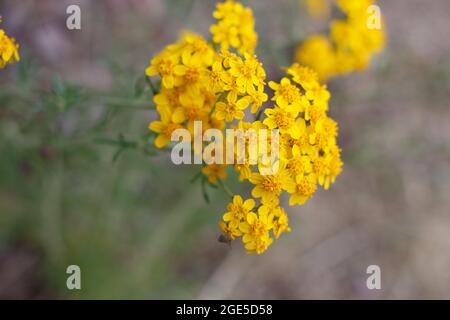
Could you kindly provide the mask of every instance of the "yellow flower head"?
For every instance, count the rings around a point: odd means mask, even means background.
[[[227,176],[226,167],[228,167],[224,164],[209,164],[211,165],[204,166],[201,171],[208,179],[208,182],[213,184],[217,182],[218,179],[225,179]]]
[[[288,78],[283,78],[279,84],[273,81],[269,82],[269,86],[275,91],[275,93],[272,99],[274,101],[280,106],[284,107],[290,105],[300,105],[301,101],[299,100],[301,99],[300,88],[293,84],[291,82]]]
[[[273,226],[273,233],[276,239],[280,237],[282,233],[290,232],[291,228],[289,227],[288,216],[284,209],[281,207],[279,207],[273,211],[277,213],[274,215]],[[264,207],[261,207],[260,210],[265,210]]]
[[[223,233],[227,239],[232,240],[242,235],[241,231],[238,228],[232,227],[228,224],[223,221],[219,221],[218,225],[220,229]]]
[[[316,190],[316,180],[315,176],[311,175],[306,175],[308,176],[303,176],[296,179],[296,183],[290,186],[288,191],[291,195],[289,199],[289,205],[303,204],[311,197]]]
[[[240,120],[244,118],[245,115],[243,111],[249,106],[251,101],[249,97],[244,97],[238,100],[236,92],[230,92],[227,96],[227,102],[217,102],[215,115],[218,120],[225,120],[226,122],[230,122],[236,119]]]
[[[244,53],[245,60],[240,59],[230,60],[230,68],[229,73],[236,79],[236,83],[238,87],[240,93],[245,93],[254,90],[254,86],[259,86],[264,85],[264,80],[266,75],[261,63],[257,59],[255,55],[251,55]]]
[[[295,63],[286,69],[286,73],[291,76],[293,81],[297,84],[301,86],[303,89],[308,90],[310,89],[318,83],[319,79],[317,72],[310,68],[301,65],[297,63]]]
[[[287,190],[293,182],[288,170],[287,171],[286,166],[281,160],[278,165],[278,170],[272,175],[263,175],[259,173],[254,173],[250,176],[249,181],[256,186],[252,190],[252,196],[256,198],[262,198],[262,201],[268,201],[272,200],[277,197],[281,194],[283,190]]]
[[[237,227],[238,227],[240,222],[247,217],[247,215],[255,206],[255,201],[252,199],[248,199],[244,201],[241,196],[235,195],[232,202],[227,207],[228,211],[224,214],[223,219],[226,222]]]
[[[297,48],[295,60],[302,64],[310,67],[317,72],[320,80],[325,81],[336,74],[337,63],[336,59],[336,55],[332,44],[327,37],[320,35],[315,35],[310,37]]]
[[[161,110],[160,115],[161,113],[161,120],[151,122],[149,125],[149,129],[158,134],[154,142],[157,148],[164,148],[171,140],[171,136],[173,132],[177,129],[182,128],[181,125],[172,121],[170,113],[166,111]]]
[[[271,244],[273,240],[269,235],[269,231],[273,228],[273,215],[262,214],[258,213],[258,215],[253,212],[247,214],[245,221],[239,224],[239,229],[243,234],[242,240],[245,244],[247,250],[251,253],[255,252],[255,253],[259,254],[265,251],[270,244]]]

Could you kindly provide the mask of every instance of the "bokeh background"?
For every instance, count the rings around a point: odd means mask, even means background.
[[[189,182],[199,168],[173,166],[167,153],[156,153],[146,142],[147,122],[155,116],[147,107],[152,96],[142,87],[142,74],[152,55],[177,38],[180,30],[188,29],[207,35],[214,3],[206,0],[109,0],[95,1],[25,0],[19,1],[5,0],[0,3],[2,27],[21,44],[21,62],[0,71],[0,298],[166,298],[347,299],[450,298],[450,107],[448,102],[450,85],[450,44],[448,40],[450,5],[449,0],[379,0],[388,31],[388,46],[373,62],[370,70],[333,79],[329,84],[331,94],[331,116],[338,121],[340,129],[339,143],[343,150],[344,170],[330,190],[318,192],[305,206],[288,209],[292,231],[279,239],[261,256],[246,255],[242,245],[234,243],[231,248],[217,241],[217,222],[228,200],[219,190],[207,189],[211,202],[205,204],[199,184]],[[270,80],[281,76],[280,67],[290,64],[294,44],[313,32],[326,29],[326,21],[312,21],[299,0],[250,0],[244,2],[253,8],[260,40],[257,52],[267,69]],[[82,11],[82,31],[70,31],[65,28],[66,6],[79,3]],[[69,291],[66,287],[66,267],[72,264],[80,265],[82,273],[82,291]],[[372,264],[381,266],[382,290],[366,289],[366,267]],[[233,183],[228,182],[234,191],[249,192],[245,186]]]

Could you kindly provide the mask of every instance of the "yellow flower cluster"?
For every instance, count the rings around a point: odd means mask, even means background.
[[[331,30],[328,36],[319,34],[311,36],[297,48],[296,55],[296,61],[304,65],[310,66],[318,73],[321,81],[325,81],[335,76],[341,75],[357,71],[365,70],[368,66],[373,55],[384,48],[385,38],[382,21],[380,21],[380,28],[373,27],[369,28],[368,24],[371,24],[371,12],[367,9],[374,4],[374,0],[338,0],[337,3],[339,8],[343,11],[346,16],[346,20],[337,19],[332,22],[330,28]]]
[[[279,143],[280,157],[276,163],[277,169],[272,175],[262,174],[263,162],[257,166],[245,165],[236,165],[235,169],[241,172],[241,178],[246,179],[254,185],[251,193],[253,198],[242,202],[241,196],[234,196],[233,202],[228,205],[228,209],[219,225],[227,238],[231,240],[241,236],[248,252],[260,254],[273,242],[272,236],[278,238],[282,233],[290,231],[287,214],[280,204],[280,198],[284,192],[289,195],[289,205],[302,205],[313,195],[319,185],[327,189],[342,169],[342,162],[340,158],[340,150],[336,142],[337,132],[337,123],[327,116],[328,102],[330,95],[325,85],[319,84],[317,74],[309,68],[295,64],[285,70],[287,74],[279,83],[273,82],[268,83],[274,92],[272,99],[274,106],[265,110],[265,118],[262,123],[256,121],[252,125],[260,128],[279,129]],[[260,204],[256,211],[254,198],[260,200]],[[248,173],[242,176],[242,170],[246,166]]]
[[[249,253],[263,253],[282,233],[290,231],[287,214],[281,204],[280,198],[283,193],[289,194],[289,205],[303,204],[314,194],[318,184],[327,189],[341,171],[340,150],[336,143],[337,125],[327,114],[330,95],[325,85],[320,84],[317,73],[309,68],[294,64],[286,70],[286,75],[279,83],[271,81],[268,86],[275,92],[271,98],[272,106],[259,110],[269,98],[265,91],[266,74],[262,64],[252,52],[257,38],[253,30],[252,10],[229,0],[218,4],[214,15],[220,21],[211,28],[213,44],[198,35],[186,32],[177,43],[169,45],[152,59],[146,71],[146,76],[160,76],[160,90],[153,98],[159,118],[149,124],[149,129],[157,134],[155,146],[162,149],[170,142],[173,131],[179,128],[185,128],[193,134],[203,134],[206,129],[213,128],[221,130],[231,128],[247,130],[252,129],[259,135],[259,129],[278,129],[276,142],[266,137],[270,149],[272,143],[279,151],[279,157],[274,161],[263,158],[260,151],[256,163],[251,160],[250,150],[245,147],[243,156],[234,148],[235,163],[234,168],[239,174],[239,180],[249,182],[252,186],[252,198],[244,201],[240,195],[234,195],[219,225],[226,239],[230,241],[240,237]],[[227,175],[226,164],[205,164],[201,170],[211,184],[222,184]],[[202,121],[202,133],[194,131],[194,121]],[[257,113],[254,119],[247,121],[246,116]],[[244,136],[244,144],[250,144],[249,137]],[[220,44],[220,49],[215,49],[214,43]],[[238,52],[230,52],[233,47]]]
[[[153,98],[161,119],[150,123],[149,128],[158,134],[155,143],[156,147],[163,148],[170,142],[171,135],[174,130],[180,128],[186,128],[194,135],[194,121],[202,121],[202,133],[209,128],[223,129],[227,122],[244,119],[244,112],[250,105],[252,114],[267,100],[267,96],[264,92],[265,79],[266,75],[262,65],[254,55],[247,53],[241,56],[225,50],[218,52],[214,50],[213,46],[200,36],[192,33],[186,33],[179,42],[168,46],[151,60],[151,64],[146,70],[146,76],[160,75],[161,79],[161,91]]]
[[[5,68],[8,63],[12,63],[16,62],[20,60],[19,51],[19,44],[17,44],[14,38],[11,38],[7,36],[4,30],[0,28],[0,69]],[[0,23],[2,20],[0,16],[0,18]]]
[[[255,22],[251,8],[244,7],[241,3],[234,2],[233,0],[228,0],[218,4],[216,10],[213,14],[218,21],[218,22],[210,27],[210,30],[213,36],[213,41],[221,46],[221,48],[227,50],[231,47],[237,49],[241,54],[246,53],[253,53],[256,47],[258,38],[257,34],[254,29]]]

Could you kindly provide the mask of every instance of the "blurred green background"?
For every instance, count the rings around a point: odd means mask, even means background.
[[[328,192],[319,191],[305,206],[288,209],[292,231],[277,241],[261,256],[246,255],[242,245],[234,242],[231,248],[216,241],[219,234],[216,224],[228,201],[222,191],[208,188],[210,203],[205,203],[199,183],[189,183],[199,167],[178,167],[172,164],[167,153],[154,151],[146,124],[156,116],[151,110],[151,93],[142,82],[142,74],[152,55],[177,38],[181,30],[189,29],[207,35],[215,2],[204,0],[114,0],[90,1],[28,0],[19,1],[5,0],[0,3],[1,27],[20,42],[22,61],[0,72],[0,298],[189,298],[290,298],[450,298],[450,113],[448,101],[450,84],[450,43],[448,39],[450,2],[446,0],[416,0],[378,1],[385,16],[388,33],[387,49],[372,62],[371,70],[334,79],[329,84],[331,95],[331,116],[338,121],[340,129],[339,143],[343,150],[344,171]],[[268,71],[268,78],[276,80],[281,74],[280,67],[290,65],[294,44],[312,33],[326,29],[326,22],[311,21],[299,0],[250,0],[244,2],[253,8],[260,39],[257,53]],[[66,8],[71,4],[81,5],[82,31],[70,31],[65,28]],[[366,285],[366,267],[372,264],[380,265],[382,274],[382,290],[367,290]],[[73,264],[81,266],[82,290],[69,291],[66,287],[66,267]],[[248,193],[248,189],[231,178],[227,181],[234,192]]]

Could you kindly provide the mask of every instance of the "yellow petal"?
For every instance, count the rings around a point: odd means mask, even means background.
[[[250,227],[248,223],[247,222],[243,222],[239,224],[239,230],[245,233],[249,233],[248,232],[250,229]]]
[[[279,84],[275,83],[277,82],[271,81],[269,83],[269,87],[274,90],[278,90],[279,86]]]
[[[246,219],[249,225],[250,223],[250,225],[254,224],[257,219],[258,219],[257,216],[254,212],[251,212],[247,214],[247,218]]]
[[[255,189],[254,187],[251,193],[254,198],[258,198],[262,197],[263,193],[263,190],[261,186],[257,185],[256,187],[255,185]]]
[[[185,75],[187,71],[187,67],[181,65],[177,65],[174,69],[174,73],[179,76],[181,76]]]
[[[223,216],[223,220],[226,221],[230,221],[232,220],[234,215],[232,214],[234,213],[229,212],[227,214],[226,212]]]
[[[164,135],[158,135],[155,140],[154,143],[157,148],[163,148],[169,143],[169,139]]]
[[[172,75],[167,75],[169,76],[164,76],[162,79],[162,83],[164,87],[169,88],[167,89],[173,88],[174,84],[174,79]]]
[[[158,70],[157,67],[152,65],[152,66],[147,67],[145,71],[146,75],[149,76],[154,76],[158,74]]]
[[[236,103],[236,104],[239,109],[242,110],[246,109],[249,106],[250,102],[248,98],[246,97],[241,99]]]
[[[243,204],[243,200],[241,196],[239,195],[235,195],[233,198],[233,204],[235,204],[237,206],[242,206]]]
[[[154,121],[149,124],[149,129],[157,133],[161,133],[164,129],[165,128],[165,124],[163,122],[159,121]]]
[[[241,120],[242,119],[245,117],[245,113],[242,111],[237,111],[234,118]],[[229,120],[232,121],[232,120],[233,119]]]
[[[172,115],[172,120],[173,122],[178,124],[184,122],[186,119],[185,113],[183,108],[182,107],[178,107],[180,108],[175,109],[174,113]]]
[[[257,173],[254,173],[250,175],[249,180],[252,184],[260,184],[263,180],[264,179],[261,175]]]
[[[255,201],[252,199],[247,199],[243,204],[243,208],[245,208],[247,210],[252,210],[255,206]]]

